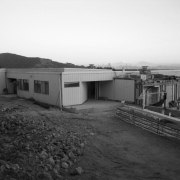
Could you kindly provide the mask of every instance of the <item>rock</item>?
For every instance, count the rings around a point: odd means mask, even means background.
[[[8,164],[5,165],[6,169],[10,169],[12,167]]]
[[[54,167],[53,172],[56,176],[58,174],[58,170],[55,168]]]
[[[26,135],[26,137],[29,141],[31,138],[31,136],[30,135]]]
[[[84,172],[83,171],[82,167],[78,167],[74,169],[73,169],[70,174],[73,175],[80,175]]]
[[[58,174],[56,174],[54,180],[64,180],[63,176],[62,176]]]
[[[66,162],[68,161],[69,157],[67,155],[63,155],[65,156],[61,159],[61,161]]]
[[[5,165],[1,165],[0,168],[0,172],[4,172],[6,168]]]
[[[50,157],[48,160],[51,165],[54,166],[55,165],[55,161],[54,161],[53,157]]]
[[[83,171],[82,167],[79,167],[74,170],[76,170],[78,175],[82,174],[83,172]]]
[[[67,163],[66,162],[62,162],[61,166],[63,167],[61,168],[67,169],[69,167]]]
[[[73,162],[72,161],[68,161],[69,166],[71,167],[73,164]]]
[[[78,156],[83,155],[83,149],[77,149],[77,154]]]
[[[89,134],[92,136],[96,135],[92,132]]]
[[[18,172],[20,168],[18,164],[12,164],[11,167],[15,172]]]
[[[51,164],[46,164],[46,166],[48,170],[52,170],[53,168]]]
[[[80,146],[82,148],[84,148],[85,144],[83,143],[81,143]]]
[[[48,155],[44,149],[40,154],[40,156],[39,154],[40,158],[42,158],[44,161],[48,156]]]
[[[37,175],[37,180],[53,180],[52,176],[48,173],[46,172],[42,172]]]
[[[3,147],[5,150],[9,150],[14,148],[14,146],[15,145],[11,144],[6,143],[6,145],[4,142]]]
[[[0,160],[0,165],[5,165],[7,163],[3,160]]]
[[[74,160],[75,158],[75,154],[74,156],[73,152],[69,152],[69,154],[68,155],[71,160]]]
[[[60,165],[58,164],[56,164],[54,168],[55,169],[58,171],[60,170]]]

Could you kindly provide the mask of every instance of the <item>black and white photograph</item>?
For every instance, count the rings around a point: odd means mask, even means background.
[[[0,0],[0,180],[180,180],[180,175],[180,0]]]

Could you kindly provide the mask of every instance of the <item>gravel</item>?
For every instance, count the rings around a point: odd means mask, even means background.
[[[16,179],[20,180],[29,179],[41,179],[45,180],[58,179],[62,179],[65,174],[69,171],[72,166],[75,167],[78,160],[83,154],[87,137],[90,133],[90,128],[82,123],[78,123],[78,117],[74,120],[71,116],[77,116],[66,112],[59,112],[58,110],[54,110],[38,111],[31,110],[28,108],[18,110],[18,106],[13,107],[13,105],[7,108],[3,106],[3,108],[0,107],[0,179]],[[82,169],[77,167],[75,174],[82,174]]]

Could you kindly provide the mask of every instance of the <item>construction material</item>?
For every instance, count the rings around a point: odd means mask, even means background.
[[[136,108],[124,105],[117,108],[117,112],[116,113],[119,118],[129,123],[133,124],[149,131],[156,134],[164,136],[174,137],[180,139],[180,123],[175,121],[173,117],[172,121],[171,119],[172,118],[164,115],[158,115],[158,113],[154,114],[152,111],[152,113],[149,111],[145,111],[141,109]]]

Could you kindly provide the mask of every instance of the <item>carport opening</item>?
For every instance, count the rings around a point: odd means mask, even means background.
[[[95,81],[91,81],[93,82],[88,82],[87,85],[88,89],[87,87],[88,93],[88,99],[96,99],[96,101],[99,97],[99,82]]]

